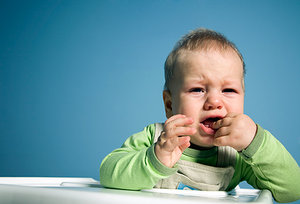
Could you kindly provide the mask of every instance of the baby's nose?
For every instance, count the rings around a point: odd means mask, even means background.
[[[208,95],[204,105],[204,109],[207,110],[221,109],[223,108],[223,104],[220,96],[218,95],[220,94],[213,93]]]

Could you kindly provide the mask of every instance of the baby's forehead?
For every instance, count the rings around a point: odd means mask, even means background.
[[[185,51],[180,53],[177,57],[173,72],[173,82],[177,83],[183,80],[186,81],[187,79],[202,80],[204,76],[204,78],[212,80],[218,80],[222,79],[223,81],[227,80],[234,81],[244,81],[243,65],[239,57],[235,52],[231,50],[221,51],[216,50],[204,51],[196,51]]]
[[[203,48],[198,48],[194,50],[190,50],[182,49],[177,52],[175,63],[177,63],[186,60],[186,58],[189,56],[202,55],[209,55],[220,54],[229,58],[238,58],[240,59],[239,55],[233,48],[229,47],[224,48],[220,47],[207,47]],[[242,64],[242,60],[240,60],[241,62]]]
[[[201,50],[183,50],[179,52],[178,52],[173,68],[175,69],[178,67],[183,67],[192,63],[196,59],[194,58],[202,59],[202,61],[214,63],[213,62],[220,59],[226,59],[227,61],[231,61],[240,64],[241,71],[243,71],[243,63],[240,59],[239,55],[232,49],[220,50],[219,49],[203,50],[199,49]]]

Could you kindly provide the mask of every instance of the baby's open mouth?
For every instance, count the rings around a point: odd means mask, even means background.
[[[214,122],[215,122],[221,119],[222,118],[216,117],[214,118],[208,118],[201,122],[204,126],[208,128],[212,128],[213,129],[213,127],[212,127]]]
[[[208,118],[201,122],[200,121],[200,126],[205,133],[209,135],[214,135],[216,131],[213,127],[213,124],[217,121],[221,119],[221,117],[210,117],[212,118]]]

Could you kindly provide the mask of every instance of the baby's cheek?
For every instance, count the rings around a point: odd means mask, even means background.
[[[196,112],[198,112],[198,108],[197,108],[196,104],[189,101],[182,101],[178,107],[178,112],[179,110],[180,114],[183,114],[189,117],[191,117],[195,116]]]
[[[244,107],[243,100],[238,100],[236,101],[228,102],[226,105],[227,113],[232,113],[243,114],[244,112]]]

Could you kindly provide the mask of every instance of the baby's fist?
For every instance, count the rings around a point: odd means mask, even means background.
[[[244,114],[229,113],[227,116],[222,119],[219,120],[213,124],[213,128],[216,129],[214,145],[219,146],[230,146],[232,147],[238,151],[240,151],[248,147],[252,141],[255,136],[257,129],[257,127],[253,120],[248,116]]]

